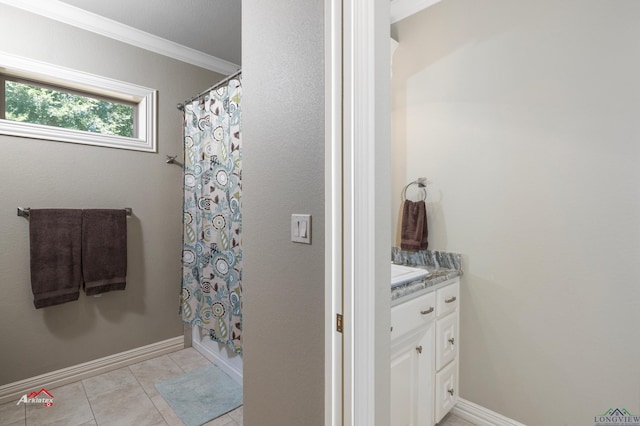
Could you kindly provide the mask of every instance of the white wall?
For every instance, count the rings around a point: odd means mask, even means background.
[[[243,248],[244,261],[243,284],[243,319],[244,418],[247,425],[324,425],[324,293],[324,137],[324,1],[283,0],[275,2],[244,0],[242,13],[243,41]],[[290,218],[292,213],[308,213],[312,215],[312,246],[290,242]]]
[[[180,283],[181,227],[181,167],[165,164],[165,155],[181,154],[182,148],[182,119],[176,105],[222,78],[218,74],[4,5],[0,5],[0,50],[53,64],[158,89],[158,153],[148,153],[23,138],[0,136],[0,332],[0,385],[20,380],[182,335],[183,328],[177,312]],[[28,221],[15,215],[17,206],[37,208],[133,208],[133,217],[128,219],[128,283],[125,291],[106,294],[99,298],[80,296],[78,301],[38,310],[34,308],[30,285]]]
[[[393,34],[401,44],[394,55],[392,133],[394,152],[394,195],[417,176],[427,176],[431,182],[428,209],[431,248],[464,253],[461,316],[461,397],[530,425],[592,425],[594,416],[612,407],[627,408],[632,414],[640,413],[640,310],[640,192],[637,187],[640,180],[640,42],[640,1],[550,0],[533,2],[446,0],[393,26]],[[394,230],[400,204],[394,196]]]

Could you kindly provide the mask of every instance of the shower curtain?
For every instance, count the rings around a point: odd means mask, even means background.
[[[241,335],[242,331],[242,260],[241,237],[242,228],[241,197],[242,188],[241,177],[241,77],[237,76],[184,107],[184,198],[182,284],[180,310],[184,322],[209,330],[211,338],[228,346],[238,354],[242,353]]]

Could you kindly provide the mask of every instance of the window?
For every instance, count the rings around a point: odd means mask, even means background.
[[[12,121],[50,126],[134,138],[134,116],[135,108],[134,104],[126,104],[122,102],[116,102],[87,95],[72,93],[64,89],[43,86],[37,83],[5,79],[5,97],[5,106],[4,111],[0,111],[0,118]]]
[[[150,89],[11,55],[0,53],[0,134],[49,140],[78,143],[152,152],[156,151],[155,126],[156,91]]]

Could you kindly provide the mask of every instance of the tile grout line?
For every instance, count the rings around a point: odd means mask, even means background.
[[[180,370],[185,374],[188,372],[184,370],[181,365],[176,362],[171,356],[171,354],[167,354],[167,355],[172,362],[177,365]]]
[[[162,413],[159,408],[151,398],[150,399],[150,400],[156,409],[160,414],[164,422],[168,425],[169,425],[169,421],[168,420]],[[177,418],[177,415],[176,416]]]
[[[130,372],[136,381],[138,385],[144,392],[146,396],[158,413],[164,422],[165,424],[169,425],[163,414],[160,411],[144,387],[140,382],[134,371],[129,368],[132,366],[127,366],[127,368]],[[170,359],[171,359],[167,354],[166,356]],[[153,383],[154,388],[155,387],[155,383]],[[156,357],[158,358],[153,358],[156,359],[161,357]],[[160,395],[159,392],[158,395]],[[137,364],[132,364],[135,365]]]
[[[83,389],[85,396],[89,405],[90,409],[91,410],[94,422],[98,425],[97,419],[95,415],[95,414],[91,401],[89,397],[84,383],[83,380],[80,380],[81,385]]]
[[[172,353],[170,353],[166,355],[182,372],[182,374],[186,374],[187,372],[183,369],[181,365],[176,362],[171,356]],[[173,412],[173,408],[169,405],[168,401],[166,401],[160,392],[158,392],[158,396],[163,400],[168,407],[170,407]],[[168,424],[168,422],[164,417],[160,411],[161,415],[167,424]],[[174,410],[174,414],[179,418],[175,412]],[[152,399],[152,404],[153,402],[155,407],[155,404]],[[156,405],[156,409],[160,410],[158,408]],[[154,382],[154,386],[155,388],[155,384]]]

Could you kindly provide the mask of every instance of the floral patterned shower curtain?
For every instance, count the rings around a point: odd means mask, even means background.
[[[181,307],[182,320],[209,330],[212,339],[228,345],[234,352],[242,354],[241,336],[242,332],[242,262],[241,233],[242,229],[241,194],[241,78],[236,77],[184,107],[184,214]]]

